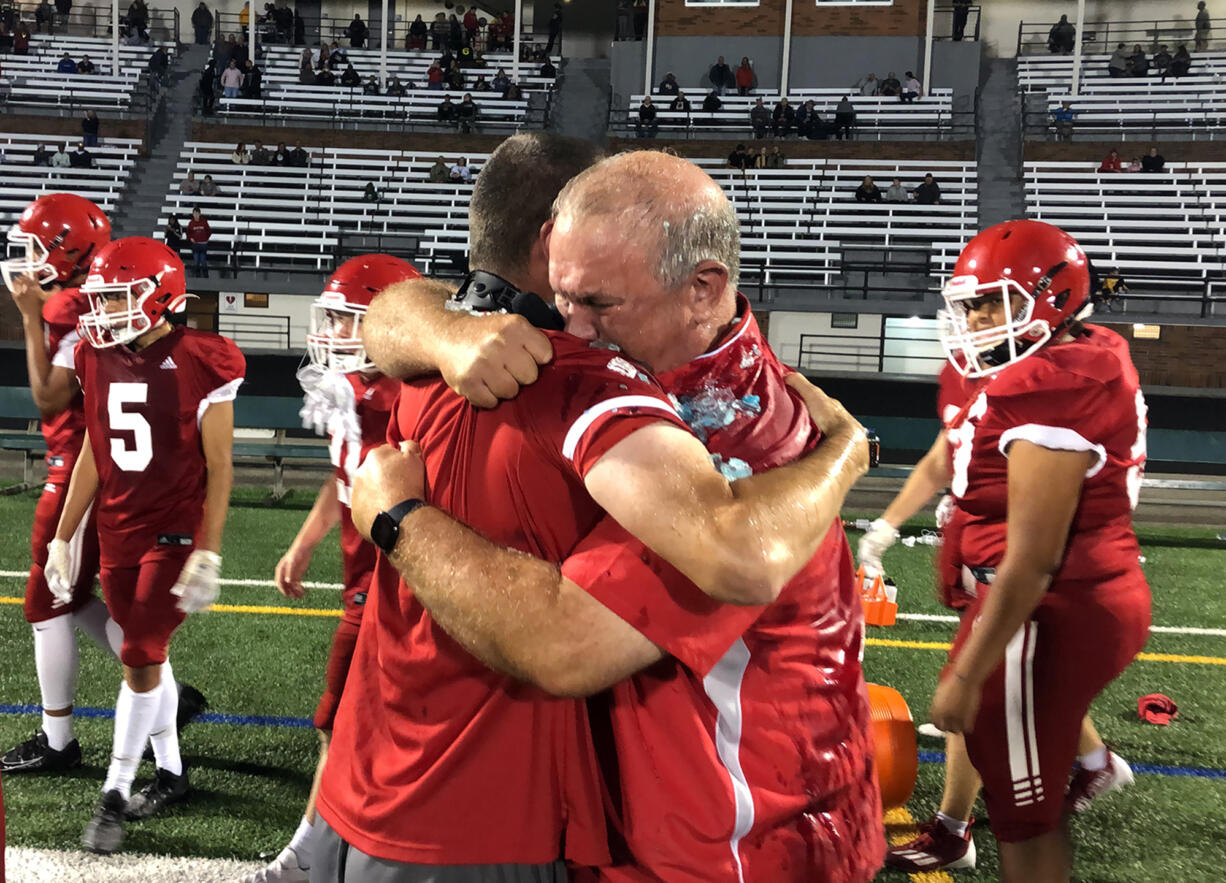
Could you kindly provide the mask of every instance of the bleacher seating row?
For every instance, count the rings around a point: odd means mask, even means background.
[[[33,154],[39,144],[47,146],[65,143],[66,139],[60,136],[0,133],[0,149],[5,153],[5,162],[0,168],[0,180],[5,181],[0,193],[0,229],[6,229],[15,221],[27,204],[40,196],[54,192],[72,192],[93,200],[105,212],[111,212],[118,202],[132,169],[140,141],[128,139],[106,139],[104,143],[89,149],[94,159],[95,168],[54,168],[32,165]],[[67,139],[73,146],[78,139]]]
[[[1226,236],[1221,225],[1226,217],[1226,162],[1168,163],[1164,173],[1097,173],[1084,162],[1044,162],[1025,162],[1025,190],[1028,216],[1062,227],[1078,239],[1101,272],[1118,267],[1132,289],[1155,290],[1176,298],[1182,293],[1190,299],[1201,299],[1207,280],[1221,278],[1226,267]]]
[[[840,88],[791,89],[786,98],[795,109],[813,99],[816,109],[828,123],[832,122],[836,106],[843,97],[849,97],[855,109],[857,137],[876,137],[893,134],[921,135],[927,133],[938,134],[952,126],[952,89],[942,88],[909,103],[892,96],[861,96]],[[651,98],[657,111],[656,123],[662,136],[686,130],[699,130],[725,133],[730,137],[751,137],[750,112],[759,97],[771,112],[782,97],[777,93],[759,93],[742,96],[733,94],[721,96],[722,108],[714,112],[704,112],[701,107],[708,90],[687,88],[680,90],[691,103],[690,112],[669,110],[672,96],[653,94]],[[632,94],[627,108],[628,118],[623,134],[633,134],[638,118],[638,110],[644,94]]]
[[[1083,56],[1080,77],[1083,88],[1115,85],[1125,89],[1159,86],[1171,87],[1187,83],[1212,81],[1213,77],[1226,74],[1226,51],[1202,51],[1192,54],[1193,62],[1189,76],[1176,78],[1168,76],[1164,79],[1153,69],[1146,77],[1111,77],[1108,72],[1109,54],[1089,54]],[[1022,91],[1046,91],[1050,89],[1067,90],[1072,82],[1073,58],[1069,55],[1034,55],[1018,57],[1018,85]],[[1144,49],[1148,54],[1153,47],[1146,45]]]
[[[234,145],[189,141],[180,155],[171,189],[157,222],[159,239],[170,216],[178,216],[184,225],[193,207],[199,206],[214,232],[209,246],[215,262],[248,269],[293,268],[330,272],[342,237],[349,235],[392,237],[416,243],[416,264],[423,272],[446,271],[466,259],[468,235],[468,204],[472,184],[455,183],[429,184],[428,171],[438,154],[424,152],[305,147],[312,159],[308,168],[235,165],[230,161]],[[208,173],[219,187],[220,195],[213,197],[182,195],[177,187],[190,169],[200,181]],[[363,201],[366,183],[374,183],[381,197],[379,202]],[[467,154],[468,161],[475,174],[489,154]]]
[[[916,249],[928,252],[928,272],[935,287],[949,272],[963,244],[975,233],[977,221],[977,188],[975,164],[955,161],[904,161],[826,158],[789,160],[786,168],[742,172],[727,167],[725,159],[694,159],[721,185],[737,210],[741,223],[741,252],[743,266],[763,265],[766,285],[779,273],[809,276],[815,285],[829,286],[841,272],[845,249]],[[856,203],[854,194],[865,175],[872,175],[883,191],[896,176],[908,191],[915,189],[929,171],[941,187],[942,197],[938,205],[907,203]],[[772,271],[771,265],[788,264],[787,271]]]
[[[150,57],[158,44],[146,46],[119,46],[119,69],[113,72],[110,41],[102,38],[42,35],[32,35],[29,55],[6,55],[3,64],[3,76],[0,80],[0,94],[9,105],[93,107],[99,110],[124,110],[130,106],[133,93],[140,83]],[[95,74],[61,74],[56,68],[65,51],[77,62],[87,54],[97,70]],[[161,43],[174,63],[175,43]]]

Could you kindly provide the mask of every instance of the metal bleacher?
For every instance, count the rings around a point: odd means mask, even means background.
[[[88,149],[94,160],[95,168],[57,168],[33,165],[32,160],[36,147],[41,143],[52,152],[60,143],[73,147],[81,139],[35,134],[0,133],[0,148],[6,157],[0,168],[0,179],[5,183],[0,192],[0,227],[6,228],[14,222],[28,203],[47,193],[72,192],[91,199],[106,213],[113,211],[128,181],[140,144],[138,140],[108,138],[100,145]]]

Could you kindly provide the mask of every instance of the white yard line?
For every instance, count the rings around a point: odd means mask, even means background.
[[[1221,637],[1226,637],[1226,629],[1211,628],[1162,626],[1151,626],[1150,632],[1156,633]],[[961,620],[955,615],[898,612],[898,619],[956,624]],[[260,579],[239,579],[223,578],[218,581],[224,586],[258,587],[275,588],[273,581]],[[338,583],[303,581],[303,587],[309,589],[338,591],[344,588]],[[0,570],[0,578],[16,578],[25,579],[28,574],[24,571]]]
[[[111,856],[99,856],[83,852],[19,847],[9,847],[6,851],[6,872],[9,883],[147,883],[230,883],[263,867],[260,863],[221,859],[119,854]]]

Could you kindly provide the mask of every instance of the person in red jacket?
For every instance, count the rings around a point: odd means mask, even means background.
[[[1117,150],[1112,149],[1106,157],[1104,158],[1097,171],[1100,172],[1122,172],[1122,164]]]
[[[211,229],[207,220],[203,216],[199,207],[193,209],[191,218],[186,231],[186,237],[191,244],[193,256],[193,269],[204,278],[208,278],[207,244],[211,237]]]
[[[745,95],[752,91],[756,77],[748,57],[743,57],[742,61],[735,74],[735,78],[738,92],[739,95]]]

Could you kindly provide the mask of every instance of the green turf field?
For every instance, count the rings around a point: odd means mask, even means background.
[[[129,826],[126,851],[249,859],[280,850],[296,827],[314,764],[317,738],[309,728],[198,722],[186,731],[182,746],[195,790],[195,800],[161,818]],[[1226,854],[1218,836],[1226,827],[1226,778],[1139,773],[1134,789],[1106,797],[1074,825],[1080,881],[1221,880]],[[171,654],[178,678],[204,690],[215,712],[237,716],[310,717],[317,699],[333,617],[213,612],[191,617],[176,635]],[[1206,662],[1138,661],[1097,701],[1092,714],[1106,740],[1133,764],[1226,771],[1226,666]],[[9,844],[74,850],[95,802],[109,756],[111,725],[106,719],[77,719],[86,765],[72,777],[5,777],[4,786]],[[1154,623],[1162,626],[1226,629],[1226,600],[1222,596],[1226,549],[1211,529],[1147,528],[1141,533],[1155,599]],[[264,507],[252,491],[232,508],[225,537],[223,577],[234,579],[270,579],[276,560],[296,530],[311,500],[298,493],[276,508]],[[940,650],[869,646],[865,662],[869,679],[898,688],[922,720],[944,655]],[[0,705],[37,704],[30,632],[17,603],[0,602],[0,644],[6,651],[0,674]],[[931,597],[931,548],[897,546],[885,560],[899,584],[902,612],[945,613]],[[35,496],[0,497],[0,571],[25,570]],[[120,682],[116,667],[84,641],[78,705],[110,709]],[[221,604],[340,609],[338,592],[316,589],[300,602],[287,601],[269,587],[224,587]],[[1226,659],[1226,636],[1154,634],[1146,650],[1151,653]],[[1156,690],[1171,695],[1180,706],[1180,720],[1166,729],[1143,724],[1136,719],[1136,697]],[[870,637],[923,642],[949,641],[953,625],[902,620],[892,629],[870,629]],[[916,819],[926,818],[936,807],[943,775],[939,763],[921,763],[917,791],[908,808]],[[35,714],[0,714],[0,746],[6,750],[38,726]],[[307,578],[329,582],[340,579],[339,555],[334,542],[324,544]],[[995,851],[986,830],[977,830],[980,870],[958,879],[996,880]],[[0,598],[20,598],[25,578],[0,577]],[[940,751],[940,745],[921,742],[921,750]],[[883,880],[905,880],[905,875],[882,874]],[[139,785],[152,771],[146,763]]]

